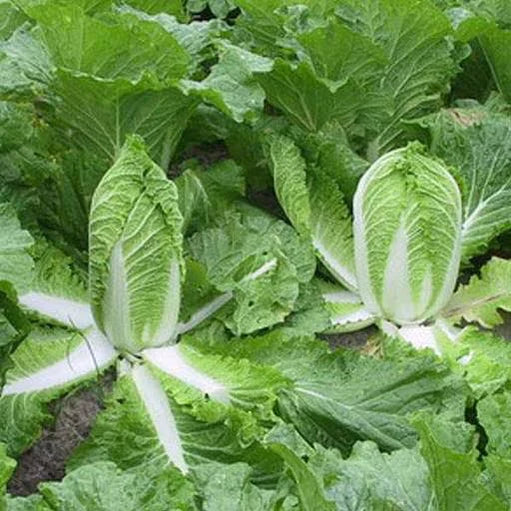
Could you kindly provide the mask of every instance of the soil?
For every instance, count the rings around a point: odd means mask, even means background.
[[[102,376],[99,382],[86,389],[80,390],[52,403],[49,407],[52,415],[56,417],[54,424],[44,429],[40,439],[18,459],[18,464],[16,470],[8,484],[8,492],[16,496],[25,496],[36,492],[38,484],[44,481],[55,480],[61,480],[65,474],[65,465],[73,450],[88,436],[97,415],[102,410],[104,394],[111,390],[114,377],[113,372]]]

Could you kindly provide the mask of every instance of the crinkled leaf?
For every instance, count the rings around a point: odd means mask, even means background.
[[[507,458],[511,458],[511,431],[510,427],[511,421],[511,396],[508,392],[504,392],[485,397],[477,403],[477,413],[478,419],[485,431],[488,438],[488,443],[486,447],[487,452],[495,454]]]
[[[0,281],[5,280],[11,283],[19,292],[28,286],[32,278],[32,274],[34,263],[27,250],[33,245],[33,240],[28,232],[22,229],[14,209],[11,205],[4,203],[0,205]]]
[[[458,322],[462,319],[469,322],[477,322],[486,328],[492,328],[504,322],[498,310],[511,311],[511,261],[494,257],[482,267],[480,275],[473,275],[468,283],[459,287],[441,314]]]
[[[228,209],[230,208],[245,195],[245,181],[242,168],[231,160],[226,160],[215,164],[205,171],[190,164],[176,180],[179,199],[179,206],[184,218],[184,232],[189,234],[202,229],[212,223]]]
[[[108,23],[84,14],[79,6],[48,5],[44,3],[30,8],[30,14],[37,22],[37,28],[31,33],[15,34],[4,51],[20,70],[28,77],[51,89],[50,102],[55,105],[54,127],[60,130],[62,138],[70,144],[101,155],[111,162],[117,156],[127,134],[135,132],[144,137],[154,158],[163,166],[167,166],[188,117],[196,103],[185,96],[172,84],[187,72],[189,57],[172,35],[156,23],[118,14]]]
[[[456,337],[454,342],[446,338],[442,344],[444,356],[450,360],[454,369],[462,374],[473,390],[476,397],[492,394],[508,385],[511,380],[511,346],[508,341],[489,332],[485,332],[473,327],[467,327]]]
[[[310,237],[320,259],[338,280],[352,289],[356,289],[356,285],[351,219],[349,211],[344,202],[342,194],[330,177],[318,169],[312,169],[308,177],[306,173],[306,164],[297,146],[287,137],[280,136],[273,138],[270,142],[269,154],[276,193],[280,203],[294,226],[302,236]]]
[[[204,50],[211,45],[214,37],[219,36],[223,26],[218,20],[200,21],[194,21],[187,24],[179,22],[175,16],[166,13],[162,11],[159,14],[149,15],[144,12],[133,9],[129,7],[123,6],[119,8],[119,12],[128,13],[141,19],[151,21],[158,24],[175,37],[178,43],[196,60],[189,65],[197,67],[204,58]]]
[[[114,463],[106,462],[99,462],[81,467],[70,473],[60,482],[45,482],[40,485],[40,491],[44,498],[44,502],[49,505],[49,509],[58,510],[80,511],[85,509],[93,511],[111,511],[118,510],[133,511],[143,509],[149,509],[157,511],[172,509],[187,511],[196,509],[194,502],[195,492],[192,483],[184,478],[174,469],[170,468],[162,469],[159,473],[146,467],[141,470],[121,471]]]
[[[374,144],[380,151],[397,146],[403,134],[402,121],[417,117],[429,111],[436,109],[441,102],[441,96],[449,91],[449,80],[456,73],[457,68],[447,37],[451,32],[450,24],[446,16],[428,1],[402,0],[345,0],[337,8],[336,13],[351,29],[367,37],[382,49],[389,63],[382,77],[381,86],[382,92],[388,96],[393,105],[391,117],[385,122]]]
[[[90,266],[89,270],[91,301],[95,318],[99,326],[107,335],[112,343],[122,349],[136,351],[142,347],[160,345],[173,340],[179,313],[181,276],[183,271],[182,252],[182,218],[178,208],[177,190],[173,182],[169,181],[162,169],[152,162],[139,138],[131,138],[125,145],[118,160],[105,175],[96,190],[92,202],[90,220]]]
[[[455,417],[462,417],[467,395],[467,388],[460,378],[453,375],[445,365],[440,364],[430,357],[423,357],[397,362],[376,360],[345,350],[330,352],[325,344],[311,338],[286,336],[281,332],[275,332],[264,337],[247,339],[242,343],[228,343],[226,347],[215,346],[215,350],[222,349],[232,356],[247,358],[255,363],[271,366],[293,381],[294,385],[281,391],[278,406],[279,413],[288,421],[293,423],[300,433],[310,442],[320,442],[324,445],[338,448],[344,453],[348,453],[357,440],[371,439],[379,444],[382,448],[390,450],[414,445],[416,441],[415,432],[408,422],[407,415],[424,408],[434,411],[447,410]]]
[[[463,258],[466,262],[470,258],[486,251],[489,243],[497,236],[511,227],[510,219],[511,209],[511,166],[509,162],[511,157],[511,122],[507,115],[492,113],[487,109],[481,107],[446,109],[423,121],[430,133],[432,152],[440,157],[448,164],[456,168],[463,182],[462,190],[463,208]]]
[[[12,459],[7,456],[7,452],[5,444],[0,444],[0,509],[4,510],[5,508],[4,500],[6,491],[6,487],[7,483],[11,476],[16,466],[16,462]]]
[[[457,424],[449,423],[439,417],[427,421],[419,418],[415,423],[419,433],[421,442],[421,453],[427,463],[429,471],[429,480],[434,490],[437,509],[444,511],[458,508],[477,511],[494,511],[507,509],[507,506],[488,490],[483,483],[481,475],[481,467],[477,459],[479,454],[476,447],[476,438],[473,430],[466,424]]]
[[[310,457],[308,466],[324,484],[324,493],[329,500],[335,503],[336,509],[388,509],[404,511],[410,509],[431,510],[432,491],[427,482],[427,465],[415,449],[400,449],[389,454],[380,452],[373,442],[358,442],[354,447],[350,457],[344,461],[337,450],[326,450],[318,446],[314,455]]]
[[[254,208],[243,207],[239,213],[229,214],[219,226],[202,231],[191,238],[189,244],[192,257],[203,264],[207,268],[208,279],[219,291],[232,293],[233,299],[223,310],[222,319],[231,330],[237,334],[246,333],[281,322],[292,310],[299,293],[299,284],[309,281],[312,277],[315,266],[313,254],[309,246],[301,241],[289,226]]]
[[[27,20],[26,16],[9,1],[11,0],[2,0],[0,3],[0,40],[6,39],[21,25]]]
[[[14,366],[6,373],[6,384],[3,388],[0,400],[0,413],[4,419],[0,424],[0,441],[5,442],[10,454],[17,455],[32,443],[41,432],[42,425],[50,420],[45,404],[62,395],[79,384],[93,379],[114,361],[116,355],[113,349],[99,332],[90,330],[84,332],[72,331],[54,327],[35,327],[11,357]]]
[[[265,97],[264,92],[254,77],[254,73],[261,73],[268,72],[272,67],[272,61],[226,42],[223,42],[220,47],[220,52],[219,62],[213,66],[209,75],[201,82],[186,80],[181,81],[181,87],[187,94],[192,93],[197,94],[206,101],[212,104],[231,117],[237,122],[241,122],[245,119],[252,119],[262,110]]]
[[[121,377],[116,384],[112,395],[108,397],[105,410],[100,414],[89,439],[76,450],[70,465],[75,467],[85,463],[102,460],[114,461],[121,469],[152,466],[155,470],[173,464],[185,474],[202,465],[213,462],[227,464],[242,461],[255,465],[259,477],[272,477],[273,471],[279,472],[278,459],[263,456],[256,443],[245,448],[241,446],[239,433],[232,428],[237,424],[227,425],[226,407],[220,403],[203,400],[203,406],[189,407],[190,399],[183,398],[183,390],[175,389],[174,380],[161,373],[156,377],[146,367],[138,366]]]
[[[270,508],[269,503],[273,492],[259,488],[251,482],[252,468],[247,464],[238,462],[229,465],[213,464],[200,466],[195,473],[203,500],[201,508],[205,511],[216,511],[220,509],[227,511],[265,511]]]

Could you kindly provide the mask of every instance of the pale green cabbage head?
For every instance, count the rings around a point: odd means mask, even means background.
[[[415,144],[391,152],[383,156],[372,165],[360,180],[354,199],[354,232],[356,271],[358,288],[366,306],[370,311],[398,324],[419,323],[435,315],[448,301],[454,289],[460,265],[462,222],[461,196],[458,186],[446,167],[439,161],[425,156]]]

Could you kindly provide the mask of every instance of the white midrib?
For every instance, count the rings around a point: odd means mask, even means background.
[[[38,292],[29,292],[19,297],[19,303],[28,309],[62,324],[71,327],[77,328],[81,330],[88,328],[94,324],[92,313],[88,303],[69,299],[46,293]]]
[[[192,315],[188,321],[184,323],[178,323],[176,330],[178,335],[189,331],[202,322],[217,311],[232,299],[234,296],[233,292],[229,291],[216,297],[210,302],[192,314]],[[254,280],[269,272],[277,266],[277,259],[273,258],[262,265],[256,270],[246,275],[240,282],[245,282]]]
[[[3,387],[2,396],[43,391],[49,389],[72,383],[94,373],[110,364],[116,357],[116,352],[104,336],[94,328],[84,334],[84,340],[79,345],[63,358],[31,374],[10,381]]]
[[[184,453],[176,423],[167,397],[159,382],[152,376],[148,369],[140,365],[133,368],[131,375],[138,393],[149,416],[159,442],[169,460],[185,474],[190,470],[184,458]]]
[[[192,366],[184,357],[180,345],[169,346],[171,347],[153,348],[142,351],[142,355],[147,361],[166,373],[197,389],[204,394],[207,394],[210,398],[228,405],[230,400],[228,388],[218,381],[199,371]]]

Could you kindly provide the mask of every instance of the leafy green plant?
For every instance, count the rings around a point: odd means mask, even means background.
[[[511,134],[508,48],[511,10],[500,0],[125,0],[0,0],[0,510],[207,510],[302,511],[358,509],[500,511],[511,507],[509,438],[511,346],[505,339],[511,302],[510,225],[511,204]],[[61,481],[38,480],[37,490],[23,487],[27,464],[36,466],[38,449],[53,435],[52,422],[75,391],[86,400],[86,387],[102,405],[90,431],[75,441]],[[63,460],[50,460],[52,475],[64,472]]]

